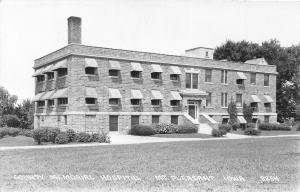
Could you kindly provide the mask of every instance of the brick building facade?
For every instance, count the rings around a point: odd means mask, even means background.
[[[245,102],[252,105],[255,109],[254,116],[254,121],[258,119],[269,122],[276,122],[277,117],[276,110],[276,66],[269,65],[263,62],[249,61],[242,63],[212,60],[212,53],[210,48],[207,53],[203,48],[191,49],[192,53],[186,52],[188,56],[181,56],[133,51],[81,45],[81,19],[77,17],[69,17],[68,22],[69,32],[68,45],[58,50],[36,60],[34,66],[36,111],[35,116],[34,127],[57,127],[63,129],[71,128],[77,131],[95,132],[104,131],[118,131],[126,134],[133,124],[148,124],[162,122],[180,124],[188,122],[205,127],[204,125],[214,127],[219,123],[224,123],[228,120],[227,105],[232,100],[237,101],[239,120],[243,124],[242,109],[242,103]],[[204,50],[205,58],[200,58],[194,55]]]

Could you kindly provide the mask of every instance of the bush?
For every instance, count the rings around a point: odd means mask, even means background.
[[[36,129],[33,131],[33,135],[32,135],[35,142],[37,142],[39,145],[43,142],[47,142],[48,140],[47,134],[47,130],[46,129],[38,128],[40,129]]]
[[[222,129],[221,130],[215,129],[213,129],[211,134],[213,135],[211,136],[217,137],[221,137],[225,135],[226,135],[227,131],[226,133],[226,130]]]
[[[226,132],[230,132],[232,128],[233,127],[229,124],[221,124],[218,126],[219,130],[225,130]]]
[[[7,126],[9,127],[13,127],[15,128],[20,126],[20,121],[18,117],[14,115],[5,115],[4,118],[4,120]]]
[[[131,128],[130,133],[132,135],[147,136],[154,135],[156,133],[154,129],[150,126],[146,125],[142,125],[138,124],[140,125],[136,125]]]
[[[256,123],[247,123],[246,128],[256,128]]]
[[[236,131],[236,130],[240,128],[240,124],[238,123],[233,123],[232,125],[232,129]]]
[[[55,138],[55,143],[60,144],[64,144],[68,143],[69,139],[68,135],[65,133],[64,132],[57,134],[57,136]]]
[[[260,135],[261,131],[259,130],[257,130],[253,128],[246,128],[244,132],[245,135]]]
[[[32,137],[33,133],[33,131],[31,130],[25,129],[21,129],[19,135],[20,135],[28,137]]]
[[[81,142],[85,143],[92,142],[93,139],[91,135],[87,133],[83,132],[81,132],[76,135],[76,140],[77,142]]]
[[[101,132],[103,133],[98,134],[100,133],[96,133],[92,134],[92,142],[106,143],[110,143],[110,138],[107,133]]]
[[[267,123],[263,123],[259,125],[259,129],[262,130],[281,130],[290,131],[291,129],[291,127],[287,125],[283,124]]]
[[[300,131],[300,124],[299,122],[296,126],[296,130],[299,131]]]
[[[187,134],[190,133],[196,133],[198,132],[198,128],[196,126],[190,125],[180,125],[179,124],[178,129],[176,133],[186,134],[187,132]]]
[[[55,140],[57,136],[60,132],[60,130],[56,128],[44,128],[46,129],[47,141],[48,142],[56,143],[55,142]]]
[[[161,124],[156,124],[154,130],[155,128],[155,132],[159,134],[167,134],[176,133],[178,130],[178,126],[174,124],[160,123]]]
[[[76,141],[76,134],[74,130],[73,129],[69,129],[66,131],[67,137],[68,135],[68,140],[69,142],[73,142]]]
[[[0,128],[0,139],[6,136],[7,134],[8,136],[9,130],[9,129],[5,127],[4,128]]]
[[[17,137],[15,136],[19,135],[20,131],[19,129],[15,128],[8,128],[8,135],[13,137]]]

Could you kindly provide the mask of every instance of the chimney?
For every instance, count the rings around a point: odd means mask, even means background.
[[[68,44],[74,43],[81,44],[81,19],[80,17],[76,17],[72,16],[68,18]]]

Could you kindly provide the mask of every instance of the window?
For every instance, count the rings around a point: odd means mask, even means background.
[[[57,117],[57,121],[60,122],[61,120],[61,116],[59,114]]]
[[[251,73],[250,76],[250,84],[255,85],[256,83],[256,73]]]
[[[221,107],[227,107],[228,106],[227,103],[227,93],[221,93]]]
[[[160,80],[161,78],[161,73],[159,72],[154,72],[152,73],[151,74],[151,79]]]
[[[264,121],[265,123],[269,123],[270,119],[270,116],[264,116]]]
[[[132,127],[139,124],[139,116],[137,115],[132,115],[131,118],[131,127]]]
[[[207,50],[205,53],[206,58],[207,57],[209,57],[208,52]]]
[[[177,74],[171,74],[170,76],[170,80],[175,81],[179,81],[179,75]]]
[[[68,98],[58,98],[58,105],[67,105],[68,103]]]
[[[119,99],[117,98],[110,98],[109,101],[109,105],[119,105]]]
[[[45,105],[45,101],[38,101],[37,104],[38,107],[44,107]]]
[[[228,124],[229,120],[229,118],[223,118],[222,120],[222,124]]]
[[[152,115],[152,124],[158,124],[159,122],[159,117],[161,116],[157,115]]]
[[[161,101],[157,99],[153,99],[152,101],[151,99],[151,105],[158,106],[160,106]]]
[[[269,86],[269,75],[265,74],[264,77],[264,86]]]
[[[242,94],[236,94],[236,107],[242,107]]]
[[[67,68],[61,68],[57,70],[57,73],[58,77],[62,77],[67,75],[68,73]]]
[[[131,105],[138,106],[140,105],[141,101],[140,99],[131,99]]]
[[[131,71],[131,77],[134,78],[140,78],[141,74],[141,72],[139,71]]]
[[[48,107],[53,107],[54,105],[54,100],[48,100]]]
[[[206,98],[206,107],[210,107],[211,106],[212,94],[211,92],[208,92],[208,94]]]
[[[87,104],[96,104],[97,99],[95,98],[85,98],[86,105]]]
[[[67,115],[64,115],[64,124],[67,125]]]
[[[264,105],[266,112],[271,112],[272,111],[271,108],[271,103],[264,103]]]
[[[179,125],[178,124],[178,115],[171,115],[171,124]]]
[[[41,82],[45,80],[45,76],[44,75],[40,75],[38,76],[37,77],[37,82]]]
[[[244,80],[242,79],[237,79],[236,82],[238,85],[243,85],[244,84]]]
[[[250,103],[250,105],[253,110],[253,112],[258,112],[258,103],[257,102],[254,102]]]
[[[227,75],[228,71],[226,70],[221,70],[221,83],[226,84],[227,84]]]
[[[171,100],[170,103],[171,106],[177,106],[175,107],[179,106],[180,102],[179,100]]]
[[[198,74],[194,73],[186,73],[186,88],[188,88],[197,89],[198,87]]]
[[[50,80],[54,79],[54,72],[51,72],[47,74],[47,79]]]
[[[212,70],[210,69],[206,69],[205,72],[205,82],[212,82]]]
[[[109,70],[109,76],[112,77],[118,77],[119,75],[119,70],[116,70],[113,69]]]
[[[85,74],[90,75],[96,75],[96,68],[92,67],[86,67],[85,70]]]

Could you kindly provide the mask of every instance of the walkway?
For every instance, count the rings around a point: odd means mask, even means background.
[[[22,146],[4,147],[0,147],[0,151],[12,150],[27,149],[37,149],[56,148],[60,148],[81,147],[102,146],[107,145],[114,145],[135,144],[154,143],[165,142],[170,142],[191,141],[200,141],[221,140],[243,139],[261,139],[265,138],[282,137],[300,137],[300,135],[289,135],[267,136],[250,136],[227,133],[226,137],[204,138],[165,138],[159,137],[141,136],[123,135],[116,133],[112,133],[111,135],[110,133],[111,139],[111,143],[98,143],[76,144],[54,145],[46,145],[26,146]]]

